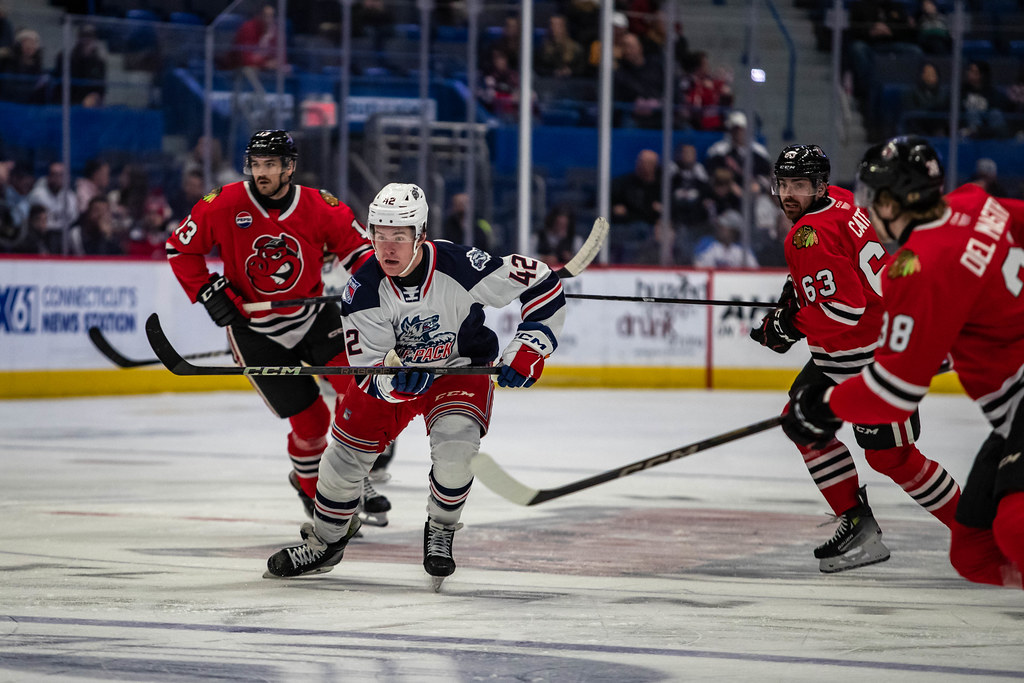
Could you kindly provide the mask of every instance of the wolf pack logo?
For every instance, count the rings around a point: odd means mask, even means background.
[[[342,293],[342,299],[344,303],[352,304],[356,291],[361,285],[353,276],[347,282]]]
[[[337,197],[336,197],[328,191],[320,188],[319,193],[320,195],[327,204],[332,207],[336,207],[339,206],[340,202]]]
[[[489,254],[475,247],[466,253],[472,267],[478,271],[483,271],[486,264],[491,258]]]
[[[809,225],[801,225],[795,232],[793,236],[793,246],[798,249],[811,247],[819,243],[819,239],[814,228]]]
[[[302,261],[299,243],[294,237],[283,233],[276,237],[265,235],[259,237],[253,244],[253,253],[246,259],[246,272],[255,289],[263,293],[270,294],[287,291],[298,281],[302,271]]]
[[[242,229],[245,229],[251,226],[253,222],[252,214],[246,211],[242,211],[235,215],[235,222],[238,227]]]
[[[217,187],[206,194],[201,199],[207,203],[212,203],[215,198],[221,193],[222,189],[221,187]]]
[[[439,316],[435,315],[422,319],[417,315],[411,319],[403,319],[400,324],[400,330],[396,340],[396,348],[400,349],[400,354],[403,362],[410,364],[425,363],[443,359],[452,355],[456,336],[454,332],[438,332],[439,326]]]
[[[919,259],[911,250],[903,249],[897,255],[887,272],[887,276],[891,279],[909,276],[920,271],[921,267]]]

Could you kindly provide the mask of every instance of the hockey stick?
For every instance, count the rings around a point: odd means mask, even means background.
[[[776,427],[782,423],[782,415],[743,427],[685,446],[666,452],[556,488],[548,489],[534,489],[519,482],[498,465],[492,457],[484,453],[478,453],[471,462],[473,472],[488,488],[509,501],[524,506],[532,506],[579,491],[705,450]]]
[[[745,301],[673,298],[605,295],[591,294],[580,294],[566,293],[565,298],[570,299],[605,301],[621,301],[655,303],[674,304],[687,304],[702,305],[774,308],[778,305],[776,303],[753,301]]]
[[[609,227],[607,220],[598,216],[587,239],[574,257],[567,264],[554,272],[561,278],[570,278],[579,275],[593,260],[597,256],[608,233]],[[284,308],[289,308],[325,302],[339,302],[344,300],[344,294],[284,300],[246,303],[241,307],[247,312],[253,312]]]
[[[109,342],[98,327],[93,326],[88,329],[88,336],[98,351],[116,365],[122,368],[135,368],[162,364],[159,358],[141,360],[128,358],[116,350]],[[220,356],[229,354],[231,350],[226,350],[195,353],[184,355],[183,359],[196,359]]]
[[[309,375],[361,375],[394,374],[409,371],[410,367],[380,366],[202,366],[193,365],[175,350],[163,331],[157,314],[153,313],[146,321],[146,334],[153,349],[160,361],[174,374],[187,376],[202,375],[292,376]],[[436,375],[495,375],[500,373],[500,367],[458,366],[460,367],[419,367]]]

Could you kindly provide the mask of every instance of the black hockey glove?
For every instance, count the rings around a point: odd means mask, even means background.
[[[200,289],[197,295],[197,301],[203,304],[211,318],[218,326],[223,327],[230,325],[243,325],[247,323],[248,317],[243,313],[241,308],[244,303],[241,298],[231,287],[229,282],[224,276],[214,273],[209,277],[209,282]]]
[[[828,404],[824,401],[824,394],[830,386],[824,384],[804,386],[797,390],[791,400],[781,425],[783,430],[790,440],[799,445],[821,448],[831,441],[843,423],[832,411]]]
[[[776,308],[762,319],[760,326],[751,329],[750,336],[754,341],[780,354],[787,352],[795,343],[806,336],[795,325],[793,321],[799,309],[799,303],[792,280],[787,279]]]

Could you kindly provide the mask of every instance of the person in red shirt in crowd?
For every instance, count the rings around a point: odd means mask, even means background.
[[[802,389],[793,396],[782,426],[791,439],[809,446],[829,441],[844,421],[863,423],[902,420],[915,411],[948,353],[965,392],[977,403],[993,429],[979,451],[959,501],[952,530],[950,560],[957,573],[971,581],[1021,589],[1024,564],[1024,382],[1024,250],[1018,241],[1024,233],[1024,202],[996,199],[970,182],[943,197],[944,171],[936,151],[925,138],[906,135],[869,148],[858,170],[857,204],[867,209],[879,238],[900,244],[882,278],[884,309],[881,334],[872,361],[856,376],[834,388],[815,384]]]
[[[806,336],[812,356],[789,390],[791,396],[809,387],[831,387],[848,381],[870,363],[882,322],[882,297],[880,276],[889,254],[872,232],[867,214],[855,206],[851,192],[829,184],[830,161],[818,145],[790,145],[781,152],[775,164],[773,184],[781,207],[793,224],[785,240],[785,257],[790,273],[776,309],[751,331],[751,337],[771,350],[784,354],[797,341]],[[835,572],[888,560],[890,554],[883,542],[849,449],[835,437],[812,446],[796,441],[809,472],[841,523],[832,539],[814,550],[822,572]],[[947,526],[953,526],[960,488],[940,464],[926,458],[915,445],[920,433],[920,419],[916,410],[894,421],[863,420],[854,425],[855,437],[871,467],[891,478],[919,504]]]
[[[260,130],[251,137],[245,152],[245,171],[250,179],[225,185],[205,195],[172,233],[166,245],[170,266],[191,301],[203,304],[215,323],[225,328],[235,361],[243,365],[347,365],[346,346],[339,307],[333,303],[316,303],[255,313],[245,313],[244,303],[317,297],[324,291],[320,266],[325,252],[332,252],[349,272],[354,272],[372,255],[372,249],[350,207],[325,190],[312,189],[293,183],[298,153],[291,136],[284,130]],[[291,430],[286,441],[293,467],[288,479],[298,493],[308,515],[312,516],[321,454],[326,447],[332,416],[315,379],[310,376],[275,377],[249,376],[253,386],[276,416],[289,419]],[[364,483],[363,512],[371,516],[387,512],[391,503],[374,490],[368,479]],[[217,248],[223,263],[224,275],[209,272],[207,256]],[[338,395],[343,395],[351,378],[333,374],[327,378]]]
[[[257,14],[242,24],[237,31],[233,42],[236,66],[241,67],[253,67],[258,69],[273,70],[277,68],[278,25],[275,5],[267,3],[262,6]]]

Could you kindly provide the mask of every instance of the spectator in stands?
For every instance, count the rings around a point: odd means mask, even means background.
[[[69,231],[70,253],[76,255],[119,255],[124,253],[121,243],[121,236],[116,229],[107,198],[103,196],[95,196],[90,202],[86,210],[72,225]]]
[[[724,167],[732,173],[735,182],[740,182],[744,175],[744,165],[747,154],[748,124],[746,115],[740,111],[732,111],[726,119],[726,133],[722,139],[709,147],[704,162],[708,172],[713,174],[716,169]],[[752,175],[764,188],[768,188],[770,175],[772,171],[772,163],[765,147],[756,140],[751,140],[750,146],[753,156]]]
[[[207,188],[204,182],[202,171],[194,169],[183,173],[178,190],[171,195],[169,202],[173,217],[179,221],[189,214],[193,206],[206,194]]]
[[[919,12],[916,19],[917,29],[917,43],[926,54],[949,55],[952,47],[952,40],[946,16],[940,12],[933,0],[922,0]]]
[[[930,136],[948,136],[948,116],[950,105],[949,89],[941,83],[935,63],[927,61],[922,64],[918,79],[914,87],[907,95],[904,118],[908,132]]]
[[[708,210],[703,200],[710,195],[710,179],[704,165],[699,161],[696,148],[690,144],[682,144],[677,148],[671,178],[672,205],[671,218],[676,233],[675,240],[676,262],[682,264],[691,263],[693,246],[702,237],[708,234],[710,230]]]
[[[500,117],[507,118],[514,118],[517,113],[519,98],[519,85],[520,79],[518,70],[511,64],[508,55],[500,48],[495,48],[491,54],[491,65],[483,77],[483,88],[479,99],[491,112]]]
[[[716,268],[755,268],[759,265],[753,253],[740,242],[743,226],[743,217],[738,211],[727,211],[716,218],[714,236],[699,246],[694,258],[694,265],[699,267]]]
[[[10,209],[12,217],[15,223],[22,226],[26,224],[31,207],[29,196],[35,180],[30,168],[21,163],[15,163],[10,167],[4,190],[4,200]]]
[[[792,225],[781,208],[777,197],[756,181],[752,181],[750,189],[752,210],[753,228],[750,241],[751,248],[760,266],[765,267],[786,267],[784,248],[784,241]]]
[[[576,234],[576,214],[569,205],[561,205],[552,208],[545,217],[542,228],[537,237],[536,252],[538,258],[552,269],[556,269],[569,261],[579,250],[582,246],[583,238]]]
[[[610,239],[613,251],[612,257],[615,262],[637,262],[638,253],[654,244],[654,227],[661,217],[660,157],[654,150],[645,149],[638,153],[633,171],[613,179],[611,189],[611,218],[612,228]]]
[[[585,64],[583,49],[569,34],[565,16],[554,14],[549,19],[549,30],[537,51],[535,58],[535,69],[540,75],[567,78],[581,75]]]
[[[172,229],[177,227],[177,221],[173,220],[171,208],[160,194],[151,194],[145,201],[142,218],[131,227],[124,242],[124,253],[136,257],[154,259],[166,259],[166,242]]]
[[[705,51],[692,52],[690,66],[679,81],[681,105],[676,117],[678,127],[690,126],[698,130],[721,130],[725,114],[733,102],[731,79],[727,72],[712,73],[709,58]]]
[[[1006,94],[1008,110],[1019,114],[1024,112],[1024,61],[1019,66],[1017,77],[1014,83],[1010,85],[1006,88]]]
[[[599,25],[601,4],[599,0],[562,0],[559,4],[561,13],[566,19],[570,32],[575,40],[582,46],[588,47],[599,37]]]
[[[960,132],[962,137],[989,138],[1007,137],[1009,130],[1005,116],[1004,110],[1008,103],[999,90],[991,84],[991,68],[988,62],[981,60],[973,60],[966,66],[961,92],[961,123],[963,127]]]
[[[87,160],[84,166],[82,176],[77,179],[75,185],[75,191],[80,213],[84,212],[92,198],[99,195],[106,195],[109,188],[110,178],[110,167],[108,163],[98,158]]]
[[[629,32],[629,22],[625,14],[618,12],[614,12],[612,22],[612,55],[613,69],[617,70],[623,53],[623,40]],[[595,75],[600,67],[602,50],[600,38],[597,38],[590,43],[588,63],[589,67],[588,72]]]
[[[485,70],[493,67],[493,61],[496,51],[500,50],[507,61],[514,69],[518,70],[520,58],[521,27],[518,14],[512,13],[505,16],[501,35],[489,46],[488,57],[481,66]]]
[[[145,204],[150,192],[149,179],[148,174],[144,168],[138,165],[129,163],[124,166],[120,172],[117,187],[110,191],[107,196],[109,203],[108,208],[112,216],[117,232],[122,235],[126,235],[136,223],[142,220]]]
[[[265,3],[256,11],[254,15],[240,26],[234,37],[234,62],[237,67],[250,67],[263,70],[276,70],[278,65],[277,51],[278,41],[278,24],[276,6],[270,3]]]
[[[989,194],[996,197],[1009,197],[1008,191],[998,178],[998,167],[995,161],[990,158],[981,158],[976,161],[975,171],[969,182],[977,185],[983,189]]]
[[[67,175],[64,163],[54,162],[49,165],[47,175],[38,179],[29,194],[29,205],[42,205],[47,209],[48,229],[47,244],[58,245],[62,244],[64,232],[78,217],[78,206],[76,197],[69,187],[65,187]],[[53,253],[61,253],[62,249],[57,248]]]
[[[855,91],[859,97],[867,93],[868,82],[871,75],[872,55],[876,52],[906,52],[920,54],[922,49],[916,45],[917,37],[912,20],[906,10],[906,5],[896,0],[856,0],[849,5],[849,27],[846,31],[844,43],[847,47],[849,67],[852,71]]]
[[[102,106],[106,90],[107,57],[98,38],[96,26],[90,24],[82,24],[78,30],[77,42],[72,47],[70,58],[70,73],[71,79],[70,96],[72,104],[87,107],[95,107]],[[58,87],[62,79],[63,67],[63,52],[56,57],[53,74]]]
[[[28,217],[17,238],[9,248],[9,252],[22,254],[49,255],[61,253],[61,246],[58,233],[53,233],[47,230],[47,209],[41,205],[32,205],[29,210]]]
[[[472,234],[472,241],[466,241],[465,234],[466,221],[468,220],[469,195],[463,192],[452,195],[450,211],[443,225],[443,239],[459,244],[464,244],[477,247],[490,253],[494,248],[492,227],[486,220],[478,216]]]
[[[710,172],[711,179],[708,194],[703,197],[703,203],[709,216],[712,221],[719,215],[728,210],[740,211],[742,207],[742,188],[739,180],[731,170],[723,166],[719,166]]]
[[[39,33],[31,29],[21,29],[15,36],[13,45],[0,51],[0,99],[22,103],[40,103],[44,101],[46,77],[43,65],[43,53]]]
[[[0,2],[0,50],[12,47],[15,41],[13,28],[8,15],[8,10],[5,3]]]
[[[614,75],[614,98],[616,102],[629,104],[629,118],[619,123],[630,123],[643,128],[657,128],[661,127],[662,99],[664,80],[662,62],[646,57],[639,38],[635,34],[625,34],[622,40],[622,56]]]
[[[217,138],[209,138],[201,135],[182,163],[182,171],[183,175],[196,171],[203,175],[204,171],[204,159],[209,153],[212,177],[204,189],[211,189],[242,180],[243,176],[235,171],[224,158],[221,143]]]

